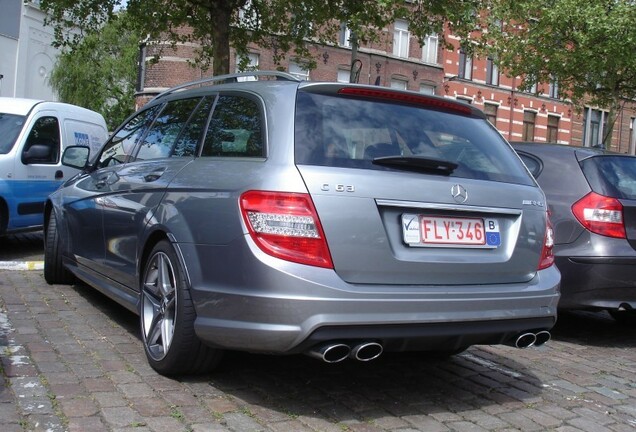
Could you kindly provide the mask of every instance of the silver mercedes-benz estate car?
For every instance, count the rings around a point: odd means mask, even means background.
[[[50,196],[45,209],[45,279],[55,285],[80,279],[139,315],[142,338],[149,364],[161,374],[204,372],[217,364],[224,349],[287,355],[303,352],[328,362],[375,359],[384,351],[423,351],[453,354],[476,344],[508,344],[524,347],[545,343],[556,320],[560,275],[553,263],[552,234],[543,193],[511,147],[475,107],[447,99],[379,87],[350,84],[306,82],[280,72],[259,72],[218,77],[174,88],[156,97],[122,125],[95,155],[86,147],[70,147],[63,156],[64,163],[84,170]]]

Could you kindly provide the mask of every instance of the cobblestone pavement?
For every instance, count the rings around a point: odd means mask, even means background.
[[[328,432],[413,431],[632,431],[636,430],[636,336],[633,330],[617,325],[605,314],[582,313],[561,315],[551,341],[543,347],[523,350],[500,346],[473,347],[464,353],[443,361],[426,360],[416,354],[385,355],[370,364],[350,361],[329,365],[302,355],[283,357],[242,354],[230,354],[220,370],[207,375],[170,379],[158,375],[146,363],[134,315],[84,285],[66,286],[47,286],[40,271],[0,271],[0,357],[3,374],[0,378],[0,431],[22,431],[236,431],[324,431]]]

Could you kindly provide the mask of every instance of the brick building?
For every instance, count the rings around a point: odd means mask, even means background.
[[[538,84],[529,92],[519,92],[520,78],[507,76],[499,71],[490,58],[472,58],[461,51],[458,39],[449,33],[446,37],[454,49],[444,49],[437,36],[431,34],[422,46],[408,31],[408,21],[397,20],[392,26],[381,30],[377,41],[360,46],[356,52],[360,69],[358,82],[414,91],[457,99],[480,107],[505,138],[512,141],[556,142],[580,146],[594,146],[600,143],[608,112],[591,107],[575,107],[559,99],[559,88],[555,83]],[[137,102],[140,107],[150,97],[171,86],[205,77],[207,73],[191,64],[196,46],[184,44],[171,49],[168,45],[149,44],[143,46],[141,52]],[[271,51],[253,45],[250,50],[249,63],[251,68],[263,70],[284,69],[297,77],[319,81],[349,82],[352,56],[348,30],[343,25],[338,45],[310,45],[310,50],[317,64],[315,69],[307,70],[301,62],[296,62],[293,55],[288,55],[281,65],[273,64]],[[612,150],[636,155],[636,106],[631,102],[619,115],[613,131]],[[156,64],[149,61],[161,49],[161,56]],[[236,70],[237,59],[233,54],[231,69]]]

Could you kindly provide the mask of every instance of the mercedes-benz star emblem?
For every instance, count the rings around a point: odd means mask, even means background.
[[[458,203],[462,204],[466,202],[468,198],[468,193],[466,189],[462,186],[460,184],[456,184],[452,186],[451,190],[451,194],[455,201]]]

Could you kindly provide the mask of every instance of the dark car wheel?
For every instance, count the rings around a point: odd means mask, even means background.
[[[57,228],[57,220],[54,212],[51,212],[49,219],[46,234],[44,241],[44,277],[48,284],[70,284],[74,282],[74,276],[69,270],[65,268],[62,262],[62,241]]]
[[[636,327],[636,310],[608,310],[609,314],[620,324],[632,327]]]
[[[184,274],[174,249],[168,241],[162,240],[153,249],[144,265],[140,307],[140,322],[145,352],[151,367],[161,374],[168,375],[201,373],[213,368],[220,360],[222,351],[205,346],[197,337],[194,331],[195,311]]]

